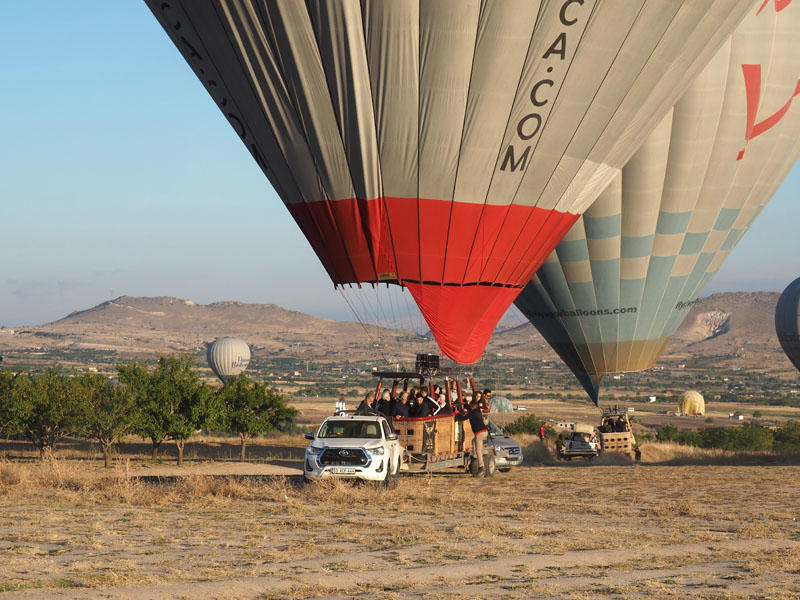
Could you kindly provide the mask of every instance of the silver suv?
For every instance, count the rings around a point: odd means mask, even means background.
[[[488,442],[490,446],[494,447],[494,451],[496,468],[503,472],[509,471],[512,467],[521,465],[523,461],[523,455],[521,445],[516,441],[507,435],[501,428],[491,421],[488,421],[489,433],[489,438]]]

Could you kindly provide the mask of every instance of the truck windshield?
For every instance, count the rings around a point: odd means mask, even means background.
[[[325,422],[320,429],[318,438],[356,438],[381,439],[380,424],[376,421],[341,421],[336,420]]]

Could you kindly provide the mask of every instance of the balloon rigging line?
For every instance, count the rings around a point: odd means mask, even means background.
[[[371,343],[373,348],[377,348],[382,357],[385,362],[389,362],[383,353],[380,346],[372,335],[368,327],[361,318],[351,303],[344,291],[343,286],[339,286],[340,293],[357,320],[364,330]]]

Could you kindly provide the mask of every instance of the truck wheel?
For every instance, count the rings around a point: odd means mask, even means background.
[[[484,455],[485,475],[487,477],[491,477],[495,475],[497,470],[496,466],[495,457],[493,454]]]
[[[386,473],[384,478],[381,482],[384,488],[392,488],[396,485],[396,481],[397,475],[395,472],[395,468],[392,463],[390,458],[387,466]]]

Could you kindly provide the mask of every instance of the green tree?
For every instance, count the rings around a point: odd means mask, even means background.
[[[16,413],[16,408],[13,403],[14,399],[12,392],[14,384],[15,376],[9,371],[4,370],[0,372],[0,434],[8,434],[15,433],[17,416]]]
[[[79,434],[98,443],[103,453],[105,468],[111,467],[111,456],[114,444],[136,424],[136,397],[132,389],[124,384],[114,385],[103,376],[90,373],[82,375],[76,379],[80,392],[80,417],[78,430]]]
[[[539,435],[542,424],[545,424],[546,435],[548,438],[555,436],[555,431],[548,425],[544,419],[538,418],[535,414],[531,413],[517,419],[517,420],[504,427],[505,432],[512,435],[517,434],[528,434]]]
[[[776,448],[779,450],[786,451],[796,452],[800,451],[800,421],[790,421],[785,424],[776,430],[774,435]]]
[[[136,418],[133,424],[132,431],[142,437],[151,440],[151,460],[157,460],[160,446],[166,439],[168,424],[161,407],[154,405],[151,394],[152,378],[152,372],[143,361],[117,365],[118,378],[121,384],[125,385],[134,399]]]
[[[246,374],[229,379],[225,385],[216,392],[223,410],[223,422],[225,428],[238,434],[241,442],[240,453],[240,460],[244,461],[246,457],[246,444],[254,435],[274,430],[283,422],[290,420],[296,415],[297,411],[287,405],[282,395],[265,382],[252,381]]]
[[[207,386],[201,382],[199,376],[192,370],[193,360],[192,355],[180,355],[159,358],[157,367],[151,376],[147,409],[150,413],[151,422],[159,425],[163,438],[175,440],[178,453],[178,466],[183,465],[183,453],[186,440],[197,430],[217,417],[213,413],[212,394]]]
[[[16,429],[34,444],[42,457],[52,454],[58,441],[63,437],[74,432],[74,428],[79,411],[79,395],[74,379],[64,375],[59,367],[54,366],[42,374],[34,376],[21,375],[15,378],[11,391],[15,414]]]
[[[667,424],[659,429],[657,433],[657,439],[662,442],[667,442],[678,441],[679,431],[677,427],[673,424]]]

